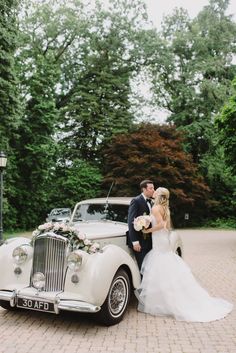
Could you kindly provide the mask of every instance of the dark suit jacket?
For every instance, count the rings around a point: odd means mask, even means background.
[[[150,248],[151,250],[152,245],[151,234],[147,234],[147,236],[145,240],[141,231],[139,232],[134,229],[134,225],[133,224],[134,218],[144,214],[149,215],[150,211],[146,201],[142,195],[141,193],[140,195],[132,199],[129,207],[128,214],[128,226],[129,230],[127,234],[127,243],[129,247],[133,248],[132,242],[137,241],[141,242],[140,243],[141,247]]]

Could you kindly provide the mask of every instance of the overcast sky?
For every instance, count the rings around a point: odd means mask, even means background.
[[[163,15],[167,15],[171,13],[175,7],[182,7],[188,11],[190,17],[194,17],[201,11],[204,6],[209,4],[209,0],[144,0],[147,6],[148,13],[150,18],[157,28],[160,28],[160,26]],[[231,0],[227,13],[234,15],[234,20],[236,20],[236,0]]]

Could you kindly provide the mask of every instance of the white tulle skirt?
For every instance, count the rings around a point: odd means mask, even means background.
[[[142,282],[140,287],[137,291],[139,301],[138,310],[152,315],[171,316],[179,321],[196,322],[208,322],[221,319],[231,312],[233,308],[232,304],[220,298],[211,297],[205,289],[201,287],[194,277],[190,269],[184,261],[177,255],[171,251],[161,253],[156,250],[151,250],[144,259],[141,272],[143,276]]]

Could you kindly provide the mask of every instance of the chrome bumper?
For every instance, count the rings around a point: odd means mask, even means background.
[[[62,310],[78,312],[93,313],[99,312],[98,311],[102,308],[86,302],[71,300],[60,300],[58,304],[56,304],[58,308],[58,310]]]
[[[4,300],[10,302],[10,304],[13,308],[16,304],[16,292],[14,291],[0,291],[0,300]]]
[[[52,303],[54,306],[54,312],[55,314],[59,314],[60,310],[89,313],[94,313],[98,312],[101,308],[102,307],[98,306],[82,301],[61,299],[57,297],[54,301],[48,300],[48,302]],[[11,303],[9,304],[13,307],[17,306],[17,300],[18,294],[14,291],[0,291],[0,300],[7,301]],[[36,300],[44,302],[47,302],[47,299],[34,296],[34,297],[27,296],[23,296],[19,295],[19,298],[22,298],[26,300]],[[28,307],[25,307],[25,309],[29,309],[33,310],[44,311],[44,310],[33,309]]]

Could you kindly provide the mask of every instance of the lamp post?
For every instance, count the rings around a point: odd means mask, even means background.
[[[3,200],[3,172],[6,166],[7,162],[7,158],[4,152],[2,151],[0,151],[0,244],[3,240],[3,229],[2,218]]]

